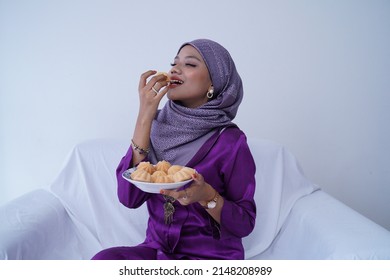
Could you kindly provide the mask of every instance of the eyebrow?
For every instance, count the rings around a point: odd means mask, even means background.
[[[192,59],[190,58],[198,60],[200,63],[201,61],[202,60],[195,56],[187,56],[183,58],[186,59]],[[180,58],[178,57],[180,56],[177,56],[176,55],[175,60]]]

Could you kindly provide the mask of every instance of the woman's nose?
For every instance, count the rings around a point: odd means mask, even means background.
[[[172,67],[170,73],[173,74],[180,74],[181,72],[180,66],[179,68],[176,64],[175,66]]]

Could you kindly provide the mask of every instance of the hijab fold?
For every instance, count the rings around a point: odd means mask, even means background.
[[[210,75],[216,97],[197,108],[187,108],[174,101],[170,100],[166,103],[162,109],[157,112],[156,117],[152,124],[151,135],[151,141],[152,151],[157,161],[162,160],[166,160],[177,165],[178,158],[184,164],[188,162],[202,145],[216,130],[233,124],[232,121],[235,117],[243,97],[243,88],[242,81],[237,71],[233,60],[227,50],[219,44],[211,40],[205,39],[200,39],[185,43],[180,47],[178,53],[186,45],[191,45],[200,53],[206,64]]]

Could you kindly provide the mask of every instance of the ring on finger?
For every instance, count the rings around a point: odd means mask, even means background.
[[[152,89],[154,93],[158,94],[159,93],[152,85]]]

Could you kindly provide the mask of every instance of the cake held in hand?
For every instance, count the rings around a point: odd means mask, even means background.
[[[165,77],[165,81],[169,83],[170,81],[170,77],[169,79],[168,73],[164,72],[158,72],[154,75],[158,76],[156,75],[164,75]]]

